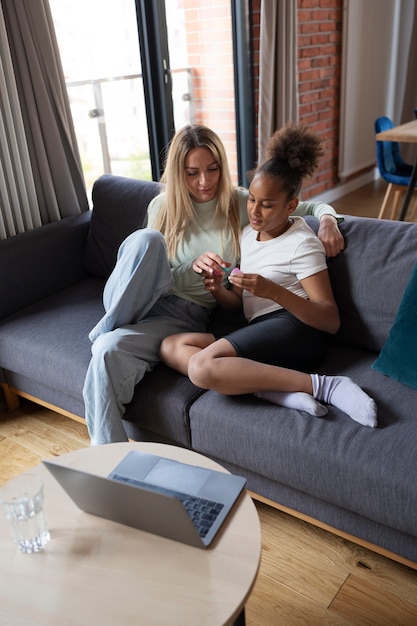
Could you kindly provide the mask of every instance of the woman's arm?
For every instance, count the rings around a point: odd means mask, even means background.
[[[336,256],[344,249],[345,245],[343,236],[340,231],[338,224],[345,219],[337,213],[332,206],[321,202],[309,202],[303,201],[298,203],[297,207],[294,214],[300,216],[311,215],[317,218],[320,224],[318,232],[318,236],[324,247],[327,257],[332,257]]]
[[[326,255],[328,257],[332,257],[336,256],[345,248],[345,244],[343,236],[339,229],[337,217],[330,214],[324,214],[320,219],[319,229],[317,234],[325,249]]]

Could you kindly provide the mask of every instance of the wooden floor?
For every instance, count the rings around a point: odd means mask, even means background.
[[[326,625],[339,626],[415,626],[417,622],[417,572],[286,514],[258,502],[257,506],[262,525],[263,547],[261,566],[255,587],[246,607],[246,626],[322,626]],[[49,458],[90,445],[85,425],[26,401],[15,411],[8,411],[0,394],[0,483],[36,465],[44,458]]]
[[[255,587],[246,607],[246,626],[417,626],[417,571],[413,570],[263,504],[257,504],[262,526],[263,546],[261,566]],[[0,389],[0,484],[40,462],[41,458],[49,458],[90,445],[85,425],[25,401],[14,411],[8,411]],[[373,183],[333,204],[340,213],[376,217],[386,188],[385,184]]]
[[[377,219],[387,187],[387,183],[381,179],[379,179],[331,203],[332,206],[341,214],[366,217],[373,217]],[[416,215],[417,213],[416,206],[417,202],[415,193],[409,204],[405,221],[417,221]],[[404,196],[401,199],[398,214],[401,210],[402,204]],[[387,211],[385,217],[387,218],[390,211]]]

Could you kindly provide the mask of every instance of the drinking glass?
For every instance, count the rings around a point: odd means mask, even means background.
[[[44,501],[43,482],[40,476],[33,474],[23,474],[10,480],[0,488],[0,502],[7,518],[10,522],[11,531],[13,539],[22,553],[33,553],[42,550],[50,539],[50,534],[46,526],[44,511]]]

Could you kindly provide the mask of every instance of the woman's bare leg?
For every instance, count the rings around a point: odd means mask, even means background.
[[[320,400],[334,405],[346,413],[354,420],[363,425],[373,427],[377,426],[377,409],[374,400],[349,378],[337,376],[313,375],[281,367],[261,363],[237,356],[235,350],[226,339],[221,339],[190,355],[188,370],[189,378],[198,386],[229,395],[252,393],[277,404],[306,411],[315,416],[326,415],[327,409],[316,400]]]
[[[277,366],[262,363],[237,356],[233,347],[225,338],[210,343],[204,348],[204,352],[200,349],[189,355],[188,375],[194,384],[206,389],[212,389],[222,394],[235,395],[269,390],[286,391],[301,391],[313,395],[312,382],[309,374]]]
[[[165,364],[188,377],[188,364],[191,356],[215,342],[215,336],[209,333],[201,333],[191,332],[189,333],[180,333],[169,336],[163,340],[160,349],[160,355],[161,359]]]
[[[315,374],[312,375],[281,367],[261,363],[237,356],[235,350],[226,339],[215,340],[213,335],[206,333],[182,333],[165,338],[161,346],[161,358],[168,365],[190,377],[193,383],[202,388],[209,389],[228,395],[254,393],[259,397],[279,405],[304,411],[316,416],[324,416],[328,409],[317,401],[320,400],[336,406],[362,425],[373,427],[377,426],[377,411],[375,403],[362,389],[347,377],[327,376]]]

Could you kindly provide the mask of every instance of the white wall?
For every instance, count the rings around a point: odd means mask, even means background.
[[[342,63],[341,108],[339,176],[343,180],[375,163],[375,143],[374,122],[377,117],[387,115],[397,124],[400,120],[405,84],[405,72],[401,70],[407,63],[412,21],[414,14],[414,0],[345,0],[344,7]],[[410,120],[414,114],[410,110]]]

